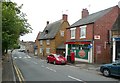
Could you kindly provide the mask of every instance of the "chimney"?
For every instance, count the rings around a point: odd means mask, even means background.
[[[68,15],[67,14],[63,14],[62,17],[63,20],[66,21],[67,21]]]
[[[84,18],[88,16],[89,14],[88,10],[86,9],[88,8],[86,8],[82,10],[82,18]]]
[[[48,26],[49,22],[49,21],[47,21],[46,23]]]

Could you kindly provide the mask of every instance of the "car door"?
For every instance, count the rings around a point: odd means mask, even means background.
[[[51,62],[54,62],[55,58],[54,55],[51,55]]]
[[[110,66],[111,74],[118,75],[118,67],[119,67],[117,63],[113,63],[111,67]]]
[[[120,77],[120,62],[117,63],[118,70],[118,74]]]

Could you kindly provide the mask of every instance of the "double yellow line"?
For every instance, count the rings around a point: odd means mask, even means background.
[[[13,65],[15,69],[16,73],[20,83],[25,83],[24,77],[23,76],[21,72],[15,63],[14,61],[13,64]]]

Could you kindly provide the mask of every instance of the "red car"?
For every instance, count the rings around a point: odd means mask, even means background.
[[[59,54],[51,54],[47,56],[47,63],[62,64],[66,64],[67,62],[66,58],[63,56]]]

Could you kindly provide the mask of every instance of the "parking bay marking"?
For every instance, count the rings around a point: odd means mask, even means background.
[[[55,72],[57,71],[48,67],[45,67],[48,69],[54,72]]]
[[[84,82],[84,81],[77,78],[73,77],[69,75],[68,76],[69,78],[79,81]]]

